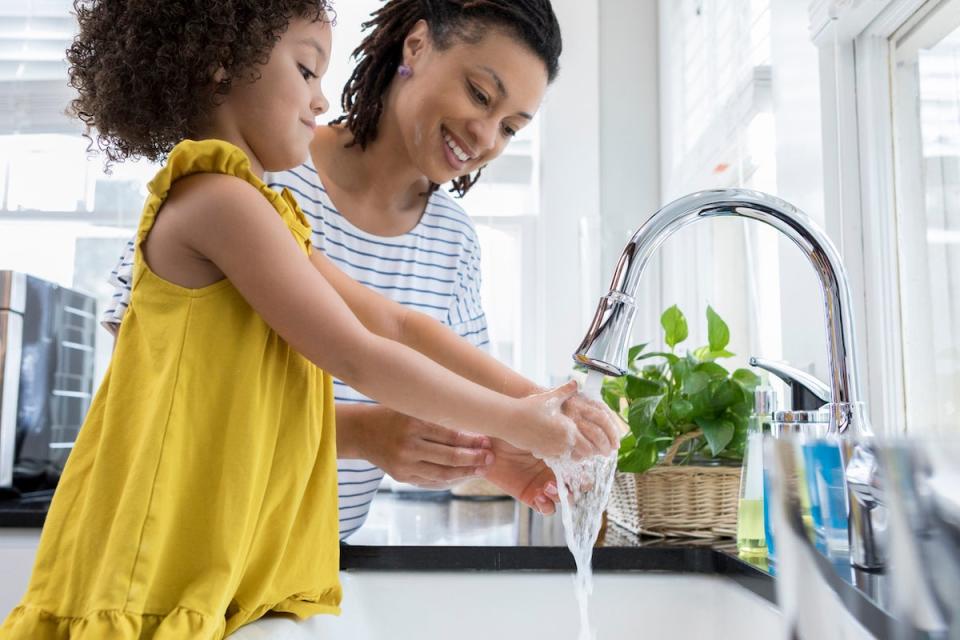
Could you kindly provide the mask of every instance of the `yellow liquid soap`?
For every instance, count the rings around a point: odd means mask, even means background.
[[[739,553],[751,555],[766,555],[767,551],[765,537],[763,515],[763,499],[740,499],[738,509],[737,534],[737,547]]]

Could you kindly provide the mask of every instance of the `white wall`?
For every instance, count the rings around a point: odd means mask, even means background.
[[[543,147],[541,216],[538,232],[539,255],[543,285],[539,292],[537,326],[542,327],[541,350],[548,382],[555,382],[566,376],[572,365],[571,356],[587,328],[582,318],[586,294],[580,289],[586,268],[593,265],[582,264],[580,253],[580,231],[581,219],[594,228],[599,224],[600,176],[599,145],[599,12],[597,3],[584,3],[577,0],[556,0],[553,4],[565,36],[560,73],[546,96],[541,126]]]
[[[771,59],[773,102],[776,137],[776,175],[777,195],[801,209],[821,225],[825,225],[818,54],[807,30],[807,5],[795,0],[771,0]],[[825,318],[819,281],[813,268],[795,245],[781,236],[779,241],[780,297],[782,344],[782,358],[794,366],[811,372],[828,382]]]
[[[600,0],[600,186],[600,207],[603,224],[601,258],[602,292],[606,291],[615,266],[626,242],[637,228],[658,209],[661,203],[660,184],[660,145],[658,16],[656,0]],[[635,323],[634,334],[636,340],[648,340],[659,335],[659,315],[663,307],[660,295],[660,259],[655,257],[643,277],[637,297],[639,310]]]
[[[538,233],[543,286],[539,294],[541,345],[548,381],[556,381],[569,374],[572,354],[583,337],[601,294],[606,291],[616,260],[631,231],[658,208],[659,159],[657,65],[657,18],[655,0],[601,0],[596,3],[573,0],[554,0],[553,4],[565,36],[560,75],[547,94],[543,123],[542,212]],[[643,301],[658,289],[656,274],[650,273]]]

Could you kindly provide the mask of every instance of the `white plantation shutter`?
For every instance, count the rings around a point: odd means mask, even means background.
[[[65,51],[71,42],[76,25],[69,0],[0,0],[0,136],[15,133],[48,133],[75,132],[80,129],[79,123],[66,117],[64,113],[74,93],[67,83]]]
[[[775,192],[775,160],[771,91],[771,0],[660,0],[661,119],[662,125],[661,191],[664,204],[693,191],[726,187],[746,187]],[[716,220],[682,230],[664,245],[662,278],[663,306],[678,304],[687,316],[691,337],[685,347],[696,347],[706,339],[705,306],[711,303],[730,325],[732,349],[738,354],[737,365],[743,365],[746,357],[759,352],[777,358],[780,348],[779,319],[774,312],[779,306],[776,264],[776,241],[770,242],[769,231],[742,221]],[[772,278],[758,279],[757,273],[767,273]],[[760,323],[761,309],[766,317]]]
[[[769,0],[661,0],[661,84],[664,125],[663,192],[665,200],[670,200],[694,189],[733,184],[730,177],[749,173],[748,158],[738,146],[745,147],[750,124],[756,114],[770,108],[770,13]]]

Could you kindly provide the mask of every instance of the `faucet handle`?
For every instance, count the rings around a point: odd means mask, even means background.
[[[783,362],[751,357],[749,362],[751,366],[763,369],[775,375],[790,387],[792,397],[791,402],[793,410],[802,411],[813,411],[830,402],[832,395],[829,386],[812,375],[789,365]]]

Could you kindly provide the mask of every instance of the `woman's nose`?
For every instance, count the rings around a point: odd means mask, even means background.
[[[326,112],[329,108],[329,103],[323,93],[318,91],[311,103],[311,108],[315,116],[316,115],[320,115]]]
[[[497,131],[499,127],[499,123],[489,119],[475,119],[468,123],[467,128],[473,139],[475,150],[478,154],[492,150],[495,146],[497,141]]]

